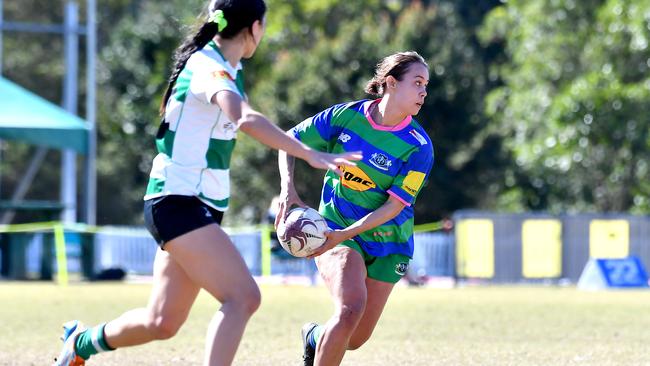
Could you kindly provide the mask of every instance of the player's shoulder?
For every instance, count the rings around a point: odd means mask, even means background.
[[[236,77],[236,75],[230,75],[234,73],[234,71],[220,55],[215,51],[207,47],[193,53],[188,60],[187,66],[195,72],[202,73],[213,73],[215,72],[228,75],[231,79]]]
[[[361,100],[357,101],[353,101],[341,103],[332,106],[327,110],[330,115],[332,119],[332,123],[336,125],[345,125],[359,116],[363,116],[363,107],[365,100]]]
[[[359,112],[363,110],[363,107],[364,103],[368,100],[358,100],[356,101],[350,101],[337,104],[334,105],[330,107],[330,108],[334,114],[340,114],[346,111],[352,111]]]
[[[432,141],[429,136],[419,122],[413,118],[408,126],[403,130],[409,143],[420,148],[419,150],[424,151],[430,151],[431,154],[433,154],[433,145]]]

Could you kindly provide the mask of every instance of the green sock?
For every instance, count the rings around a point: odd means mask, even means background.
[[[104,329],[106,322],[95,327],[87,329],[78,336],[75,343],[75,351],[77,355],[84,359],[88,359],[93,355],[102,352],[111,351],[115,349],[109,347],[105,339]]]

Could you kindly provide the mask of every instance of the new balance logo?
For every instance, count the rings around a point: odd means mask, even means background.
[[[339,136],[338,140],[339,140],[343,143],[347,143],[350,139],[351,141],[351,136],[348,135],[344,133],[341,133]]]

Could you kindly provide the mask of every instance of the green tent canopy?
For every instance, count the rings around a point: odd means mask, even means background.
[[[82,154],[87,152],[88,123],[54,104],[5,79],[0,77],[0,139],[24,141],[33,144],[60,149],[73,149]]]

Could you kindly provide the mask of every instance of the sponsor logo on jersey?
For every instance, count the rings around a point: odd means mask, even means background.
[[[212,73],[212,78],[215,80],[227,80],[234,81],[234,80],[228,72],[224,70],[218,70],[213,72]]]
[[[342,143],[347,143],[351,138],[351,136],[347,134],[343,133],[341,133],[338,138]]]
[[[402,184],[402,188],[408,193],[414,197],[418,191],[423,183],[425,178],[425,174],[421,172],[417,171],[409,171]]]
[[[235,129],[235,124],[232,122],[228,121],[223,124],[223,128],[224,132],[234,131]]]
[[[342,182],[343,186],[358,191],[365,191],[376,187],[376,185],[366,173],[357,166],[352,167],[342,166],[340,168],[343,173]]]
[[[392,161],[388,159],[389,158],[385,155],[380,153],[373,153],[370,159],[370,163],[379,169],[386,171],[387,171],[392,164]]]
[[[399,262],[401,263],[397,263],[395,267],[395,273],[401,276],[404,276],[406,273],[408,269],[409,265],[407,262]]]
[[[375,237],[389,237],[393,235],[395,233],[392,231],[389,231],[385,232],[374,232],[373,235]]]
[[[422,145],[427,145],[428,143],[425,137],[424,137],[419,133],[415,130],[412,130],[408,132]]]

